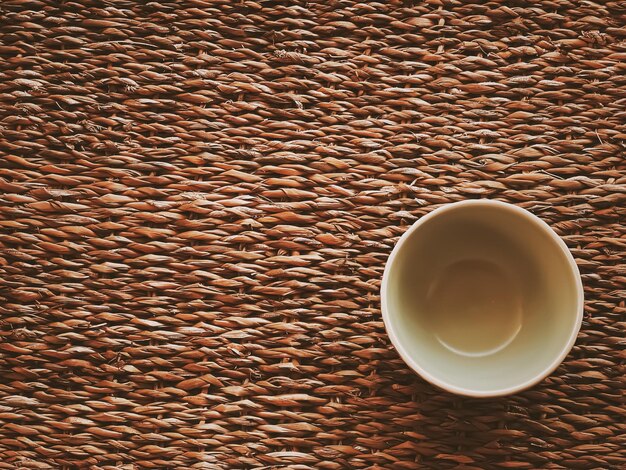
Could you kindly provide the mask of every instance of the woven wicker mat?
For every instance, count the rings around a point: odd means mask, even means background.
[[[2,0],[0,28],[0,469],[52,469],[391,468],[528,469],[620,468],[626,464],[623,354],[619,348],[624,336],[625,239],[624,232],[626,165],[624,158],[626,81],[625,4],[570,0],[491,2],[468,5],[456,0],[357,2],[345,0],[283,2],[210,0],[175,2]],[[397,239],[413,221],[445,202],[487,197],[518,204],[547,221],[568,243],[582,272],[586,297],[585,320],[575,348],[554,374],[529,391],[499,399],[467,399],[436,390],[409,370],[391,347],[379,313],[379,285],[385,261]]]

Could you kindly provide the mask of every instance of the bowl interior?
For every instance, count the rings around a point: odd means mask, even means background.
[[[570,254],[549,227],[531,214],[507,204],[473,201],[475,203],[450,205],[426,218],[407,234],[389,260],[385,294],[386,323],[395,346],[410,365],[431,381],[460,393],[484,395],[507,393],[542,378],[553,370],[569,350],[579,327],[582,295],[576,269]]]

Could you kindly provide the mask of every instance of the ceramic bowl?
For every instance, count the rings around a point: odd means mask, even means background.
[[[546,223],[526,210],[510,204],[489,200],[471,200],[443,206],[424,216],[408,229],[398,241],[387,262],[381,286],[382,314],[390,339],[404,361],[426,380],[448,391],[464,395],[483,397],[511,394],[532,386],[553,372],[572,348],[581,325],[583,313],[583,289],[578,268],[566,245]]]

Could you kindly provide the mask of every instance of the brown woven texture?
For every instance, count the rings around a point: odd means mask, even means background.
[[[455,0],[364,2],[341,0],[292,2],[203,0],[173,2],[2,0],[0,12],[0,469],[202,469],[285,468],[300,469],[532,469],[625,468],[626,457],[623,349],[626,271],[625,266],[626,163],[624,157],[626,86],[625,3],[563,0],[466,3]],[[402,362],[390,344],[381,319],[379,289],[385,261],[398,237],[418,218],[442,204],[473,198],[492,198],[517,204],[548,222],[571,248],[582,273],[586,299],[584,322],[576,344],[564,362],[546,381],[516,396],[475,400],[447,394],[423,381]]]

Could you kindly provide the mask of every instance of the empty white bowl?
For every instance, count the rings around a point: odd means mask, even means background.
[[[506,395],[528,388],[548,376],[563,360],[574,344],[583,317],[583,289],[578,268],[566,245],[546,223],[529,212],[513,205],[491,200],[470,200],[444,206],[421,218],[401,237],[387,261],[381,287],[382,314],[390,339],[404,361],[426,380],[450,392],[479,397]]]

